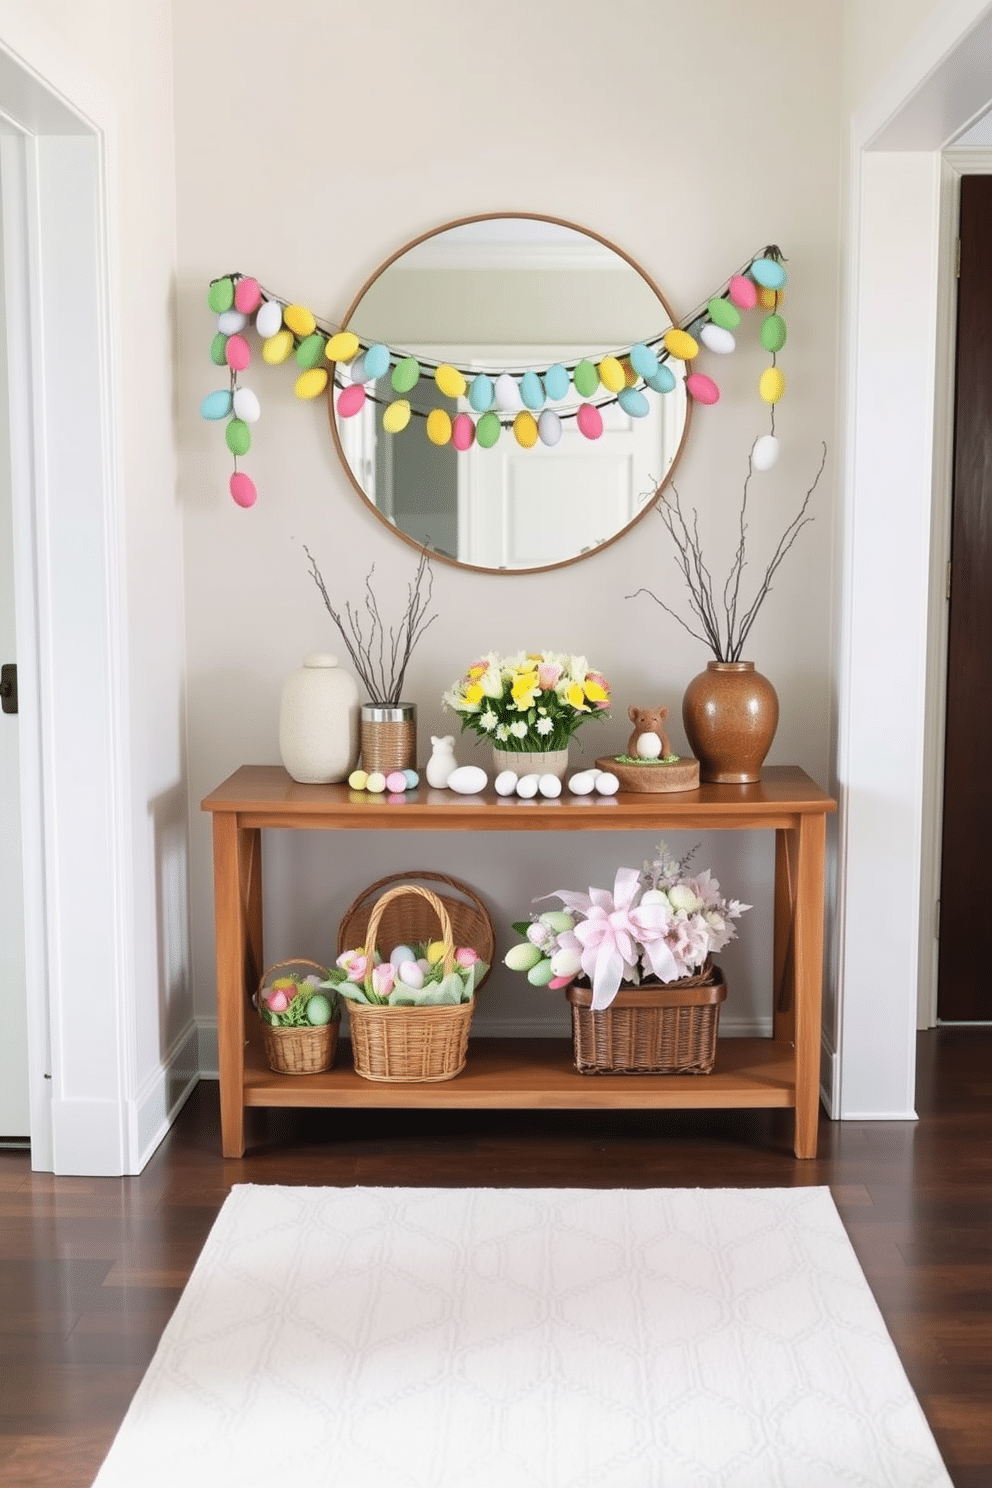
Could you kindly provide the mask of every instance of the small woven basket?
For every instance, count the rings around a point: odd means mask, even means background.
[[[452,1079],[464,1068],[475,998],[468,1002],[455,1005],[401,1007],[361,1004],[347,999],[355,1073],[366,1079],[385,1082],[437,1082]],[[453,969],[455,944],[449,915],[442,898],[418,884],[404,883],[388,890],[375,901],[360,944],[370,951],[374,951],[386,911],[406,899],[421,900],[420,914],[401,916],[402,932],[394,943],[431,939],[439,923],[443,948],[442,966],[446,975]],[[424,903],[428,906],[435,920],[424,934]],[[339,947],[349,949],[347,934],[344,946],[339,930]]]
[[[276,1073],[299,1075],[319,1073],[331,1069],[336,1056],[340,1017],[339,1010],[337,1015],[326,1025],[284,1027],[261,1022],[264,1049],[269,1066]],[[262,991],[274,976],[281,973],[300,973],[306,975],[317,971],[325,981],[329,974],[325,968],[311,961],[297,959],[277,963],[264,974],[256,996],[256,1006],[260,1005]]]
[[[720,1007],[727,995],[726,983],[720,968],[708,962],[698,975],[670,983],[647,983],[620,991],[608,1008],[593,1012],[591,988],[573,984],[565,990],[572,1009],[573,1052],[575,1068],[582,1074],[614,1073],[635,1074],[710,1074],[714,1068]]]
[[[426,886],[441,900],[450,921],[454,946],[472,947],[491,969],[495,947],[495,934],[492,921],[483,902],[470,886],[454,878],[427,869],[391,874],[371,884],[360,893],[345,912],[340,924],[337,940],[337,953],[366,945],[369,920],[379,897],[391,888],[414,883]],[[437,938],[437,915],[429,903],[416,895],[394,897],[383,909],[379,922],[379,938],[382,945],[391,947],[402,944],[414,945]],[[489,975],[488,970],[475,986],[477,991]]]

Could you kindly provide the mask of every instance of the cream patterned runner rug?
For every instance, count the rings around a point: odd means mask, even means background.
[[[226,1200],[96,1483],[99,1488],[600,1488],[951,1488],[949,1478],[826,1188],[720,1190],[430,1189],[320,1188],[238,1185]]]

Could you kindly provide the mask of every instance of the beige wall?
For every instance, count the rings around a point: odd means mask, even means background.
[[[379,591],[405,587],[416,558],[360,505],[336,459],[323,406],[296,402],[289,368],[253,367],[245,379],[264,403],[247,468],[260,489],[256,508],[240,512],[226,494],[231,464],[220,431],[196,416],[203,395],[223,382],[207,357],[213,324],[205,303],[209,278],[231,269],[254,274],[277,295],[302,301],[333,322],[383,257],[443,220],[495,209],[556,214],[605,234],[640,262],[683,314],[722,287],[731,271],[771,239],[789,256],[789,343],[781,359],[790,387],[776,417],[784,455],[752,504],[754,578],[818,466],[821,440],[834,443],[842,13],[835,4],[775,0],[761,15],[729,0],[698,7],[627,4],[621,25],[590,0],[561,8],[510,0],[498,10],[389,0],[365,7],[177,0],[175,15],[181,500],[185,511],[196,991],[198,1009],[209,1015],[213,994],[209,833],[195,802],[242,761],[278,761],[277,716],[282,678],[313,648],[342,648],[307,576],[302,544],[309,544],[338,595],[356,597],[373,562]],[[406,692],[420,704],[422,756],[432,733],[457,731],[439,696],[479,649],[554,646],[585,652],[614,682],[617,716],[588,742],[586,754],[623,745],[627,704],[668,701],[677,720],[682,691],[708,654],[649,601],[624,598],[642,583],[659,587],[679,605],[683,599],[661,521],[649,516],[633,536],[583,564],[540,577],[479,577],[437,565],[433,595],[441,618],[413,659]],[[274,834],[268,849],[267,955],[329,955],[340,908],[376,874],[413,863],[449,867],[482,888],[503,930],[535,894],[584,878],[599,882],[653,844],[596,837],[581,868],[554,837],[518,846],[509,841],[288,841]],[[832,457],[815,502],[816,522],[802,534],[754,631],[750,654],[779,687],[783,712],[772,760],[799,763],[824,780],[829,754],[831,539],[837,468]],[[730,366],[708,367],[725,382],[721,404],[698,413],[679,481],[685,500],[699,505],[714,563],[730,551],[749,447],[769,418],[754,389],[762,365],[755,323]],[[771,864],[768,843],[707,840],[700,852],[732,889],[759,904],[741,956],[739,1012],[764,1011]],[[506,975],[491,982],[479,1020],[548,1016],[552,1005]],[[458,757],[474,757],[467,737]]]
[[[893,64],[923,25],[939,10],[946,9],[946,0],[844,0],[844,93],[845,117],[866,101],[891,71]]]

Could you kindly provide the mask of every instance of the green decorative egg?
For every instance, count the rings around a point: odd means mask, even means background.
[[[313,333],[300,342],[295,354],[298,366],[302,369],[308,369],[316,366],[323,359],[326,342],[323,336],[318,333]]]
[[[741,322],[741,313],[729,299],[719,296],[711,299],[707,306],[707,312],[714,325],[727,330],[735,330]]]
[[[529,984],[539,987],[547,986],[554,976],[551,961],[547,959],[542,959],[526,973]]]
[[[210,352],[211,361],[216,365],[221,366],[227,366],[225,350],[228,337],[222,333],[218,332],[213,338],[211,345]]]
[[[597,368],[590,360],[584,359],[575,367],[572,377],[573,384],[577,393],[582,397],[586,398],[592,396],[600,386],[600,377]]]
[[[234,285],[231,277],[225,277],[211,282],[208,293],[208,305],[211,310],[219,314],[231,309],[234,302]]]
[[[420,377],[420,368],[418,360],[411,355],[400,360],[394,368],[391,377],[391,383],[394,390],[398,393],[410,392],[416,385]]]
[[[324,994],[317,992],[312,995],[307,1002],[306,1013],[308,1023],[313,1026],[322,1026],[328,1024],[332,1017],[332,1010],[330,1002]]]
[[[476,432],[477,443],[483,448],[491,448],[496,444],[500,437],[502,430],[499,418],[495,413],[490,411],[482,415],[479,420]]]
[[[505,954],[504,961],[507,967],[514,971],[524,971],[529,972],[544,959],[543,954],[539,948],[527,941],[514,946]]]
[[[760,338],[762,346],[771,353],[777,353],[785,344],[787,337],[786,323],[780,315],[774,313],[765,317],[762,323],[760,331]]]
[[[234,456],[244,456],[250,448],[251,436],[248,424],[237,418],[232,418],[227,425],[225,437],[228,448]]]

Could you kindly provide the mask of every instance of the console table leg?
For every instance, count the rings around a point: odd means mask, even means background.
[[[218,1058],[223,1156],[242,1157],[245,1145],[244,1084],[245,1004],[248,985],[257,985],[261,960],[261,906],[260,835],[259,831],[239,831],[234,814],[215,813],[213,825],[214,879],[215,902]]]
[[[816,1157],[820,1095],[820,1064],[822,1000],[823,918],[825,867],[825,816],[804,814],[799,827],[795,869],[796,892],[794,922],[796,1089],[795,1128],[795,1154],[802,1159]]]

